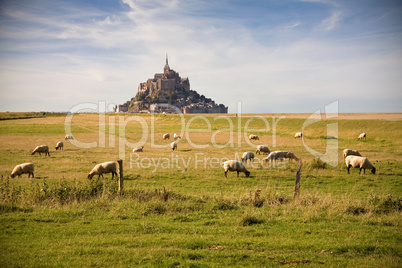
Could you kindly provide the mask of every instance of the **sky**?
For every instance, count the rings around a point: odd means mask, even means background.
[[[248,1],[236,0],[115,0],[0,0],[0,112],[11,111],[21,112],[40,111],[64,112],[74,110],[80,105],[106,103],[107,108],[126,102],[136,95],[139,84],[163,71],[167,53],[170,68],[189,78],[191,89],[229,107],[229,113],[237,113],[240,106],[242,113],[312,113],[337,100],[339,113],[366,112],[402,112],[402,1],[381,0],[252,0]]]

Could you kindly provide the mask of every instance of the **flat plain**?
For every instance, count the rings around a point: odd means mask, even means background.
[[[0,124],[0,267],[51,267],[104,266],[123,267],[132,266],[155,267],[269,267],[281,266],[332,267],[400,267],[402,263],[402,180],[402,114],[340,114],[327,120],[325,116],[313,122],[308,121],[309,114],[246,114],[241,116],[210,114],[197,115],[145,114],[139,115],[117,114],[57,114],[1,113]],[[295,179],[298,163],[288,160],[272,163],[261,161],[266,155],[256,155],[254,162],[245,164],[252,175],[248,178],[231,171],[225,179],[222,162],[228,159],[240,159],[243,152],[254,152],[259,144],[267,145],[272,150],[293,151],[302,161],[300,195],[294,199]],[[108,174],[104,178],[88,180],[86,175],[96,164],[123,158],[124,190],[118,193],[117,181]],[[342,154],[344,148],[356,149],[378,169],[375,175],[354,169],[347,173]],[[35,163],[35,179],[28,178],[26,174],[11,180],[10,174],[15,165],[27,162]],[[32,150],[41,143],[50,146],[50,157],[31,155]],[[176,152],[170,149],[173,133],[181,135]],[[64,136],[70,128],[75,140],[64,140]],[[61,139],[64,143],[64,150],[56,151],[55,146]],[[303,129],[304,139],[294,139],[294,134]],[[257,134],[260,139],[252,142],[247,139],[249,134]],[[144,145],[144,152],[133,153],[132,148]],[[361,132],[367,132],[366,140],[356,140]],[[170,133],[171,140],[162,140],[163,133]],[[330,159],[326,165],[322,160]]]

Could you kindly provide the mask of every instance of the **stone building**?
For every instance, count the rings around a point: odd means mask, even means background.
[[[166,63],[163,69],[163,73],[156,73],[153,78],[151,78],[139,85],[136,96],[124,104],[128,107],[128,112],[138,112],[144,110],[152,110],[152,112],[160,112],[173,111],[173,110],[166,109],[166,106],[156,104],[168,104],[176,107],[184,113],[227,113],[227,108],[222,104],[218,105],[212,100],[202,95],[201,96],[195,91],[190,89],[190,83],[188,78],[181,78],[179,73],[170,68],[168,61],[168,57],[166,55]]]

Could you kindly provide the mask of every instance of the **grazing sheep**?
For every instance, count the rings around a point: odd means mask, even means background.
[[[358,140],[360,140],[364,138],[365,140],[366,138],[366,133],[361,133],[358,137],[357,141]]]
[[[62,150],[64,146],[64,143],[61,141],[59,141],[56,145],[55,149],[58,150],[58,149]]]
[[[74,140],[74,137],[71,135],[65,135],[65,140],[70,140],[68,139]]]
[[[174,140],[181,139],[181,137],[175,133],[174,134],[174,139],[176,139]]]
[[[144,146],[142,146],[140,147],[135,148],[134,147],[133,152],[143,152],[143,150]]]
[[[293,159],[297,161],[299,159],[293,154],[295,153],[284,151],[273,151],[267,157],[262,160],[266,161],[270,161],[274,160],[275,161],[279,159],[280,159],[282,162],[284,158],[288,158],[289,160],[293,160]]]
[[[224,161],[223,165],[225,172],[225,176],[227,179],[227,172],[230,171],[236,171],[237,173],[237,177],[239,177],[239,173],[242,172],[244,172],[247,178],[248,176],[249,178],[250,173],[246,168],[243,163],[235,160],[229,160],[225,162]]]
[[[350,155],[345,158],[345,162],[347,169],[349,175],[350,173],[350,167],[359,168],[360,168],[360,170],[359,174],[361,174],[361,170],[363,169],[365,175],[365,169],[370,169],[373,174],[375,174],[376,170],[376,168],[371,164],[369,160],[365,157]]]
[[[50,156],[49,149],[50,148],[46,145],[41,145],[39,146],[38,146],[33,150],[32,155],[36,154],[34,153],[39,153],[40,156],[42,154],[40,153],[45,153],[45,157],[46,155]]]
[[[361,154],[356,150],[348,149],[344,149],[343,151],[343,155],[344,159],[348,156],[350,155],[361,156]]]
[[[302,138],[303,135],[302,132],[297,132],[294,137],[295,139],[298,138]]]
[[[88,179],[93,179],[91,178],[95,175],[98,175],[98,179],[99,179],[101,175],[104,179],[103,174],[112,173],[112,179],[113,179],[115,174],[117,178],[116,167],[116,163],[112,161],[109,162],[106,162],[99,164],[96,165],[91,171],[88,175]]]
[[[263,152],[263,154],[269,154],[270,152],[269,148],[267,146],[263,145],[258,145],[257,148],[256,154],[261,154],[259,153]]]
[[[28,174],[28,178],[29,178],[31,174],[33,179],[34,177],[34,164],[30,163],[25,163],[15,166],[15,167],[11,173],[11,178],[13,178],[16,176],[21,177],[22,174]]]
[[[244,152],[242,156],[242,161],[244,164],[247,160],[254,161],[254,153],[252,152]]]
[[[175,141],[171,143],[171,147],[174,152],[175,148],[177,151],[177,141],[176,143]]]
[[[165,133],[163,136],[163,140],[170,139],[170,134],[169,133]]]
[[[259,137],[257,135],[251,134],[249,136],[249,140],[259,140]]]

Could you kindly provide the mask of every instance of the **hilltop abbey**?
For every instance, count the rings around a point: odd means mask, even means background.
[[[190,83],[188,78],[181,78],[178,72],[175,71],[169,67],[167,55],[166,57],[166,63],[163,70],[163,73],[156,73],[153,78],[148,79],[146,82],[140,83],[136,96],[122,105],[116,106],[115,111],[119,112],[175,112],[174,109],[168,108],[169,104],[178,108],[184,113],[228,113],[228,107],[222,104],[217,104],[211,99],[199,94],[194,90],[190,90]]]

